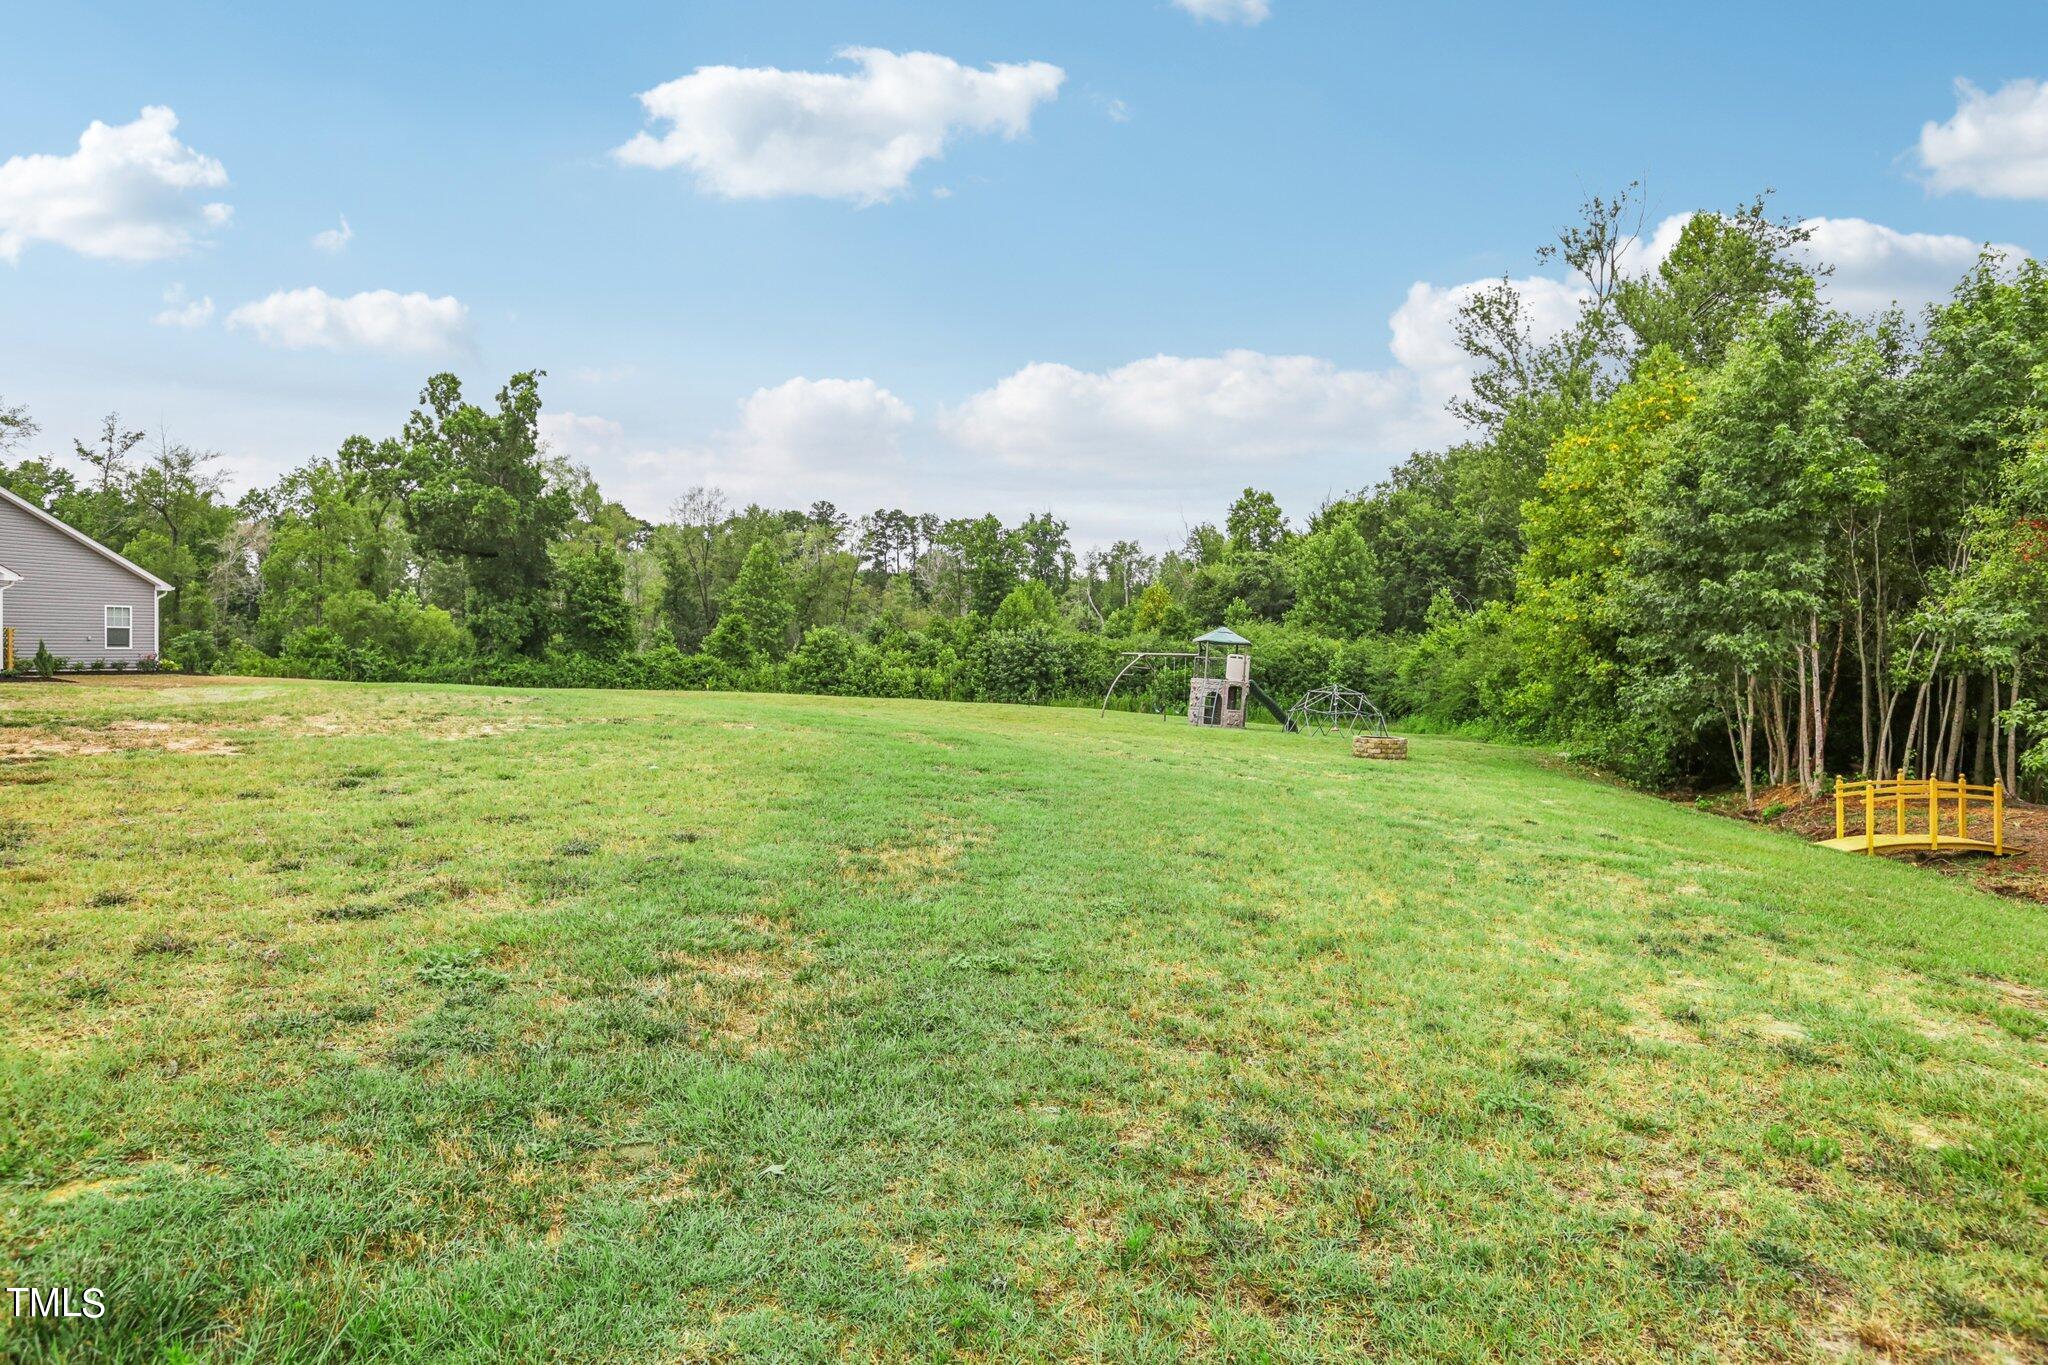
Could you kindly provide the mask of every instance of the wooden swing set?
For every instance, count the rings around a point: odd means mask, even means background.
[[[2004,791],[1998,784],[1972,785],[1959,774],[1952,782],[1931,778],[1909,780],[1902,769],[1895,778],[1836,783],[1835,790],[1835,838],[1818,841],[1823,847],[1869,855],[1892,851],[1981,852],[2006,857]],[[1990,839],[1971,837],[1970,803],[1977,802],[1988,812]],[[1861,806],[1863,830],[1855,835],[1848,832],[1849,811]],[[1890,832],[1879,830],[1888,807]],[[1952,814],[1949,833],[1943,830],[1944,816]],[[1917,820],[1925,826],[1917,831],[1908,827]]]

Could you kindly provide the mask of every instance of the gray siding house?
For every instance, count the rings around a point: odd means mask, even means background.
[[[40,642],[75,668],[99,660],[130,665],[159,654],[159,600],[172,586],[6,489],[0,487],[0,641],[11,639],[16,664],[32,657]]]

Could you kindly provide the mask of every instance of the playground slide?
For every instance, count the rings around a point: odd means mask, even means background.
[[[1284,709],[1255,681],[1250,681],[1247,686],[1251,697],[1263,705],[1266,710],[1290,732],[1294,732],[1297,727]]]

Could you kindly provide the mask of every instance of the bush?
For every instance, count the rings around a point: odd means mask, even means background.
[[[64,665],[65,661],[51,652],[44,641],[39,639],[36,651],[30,662],[30,667],[37,676],[46,680],[52,678]]]
[[[211,632],[194,630],[181,633],[170,640],[166,653],[167,659],[175,664],[179,671],[190,674],[211,674],[218,660],[218,650]]]
[[[1400,637],[1369,635],[1347,643],[1339,651],[1335,665],[1335,680],[1338,685],[1363,693],[1391,718],[1399,709],[1396,705],[1402,664],[1411,643]]]
[[[712,690],[724,688],[730,683],[730,671],[721,661],[701,653],[685,655],[671,643],[665,643],[639,657],[642,664],[659,682],[653,685],[677,689]]]
[[[343,669],[347,648],[346,643],[333,631],[322,624],[300,629],[287,636],[277,661],[288,675],[318,678],[345,678],[349,676]]]
[[[397,681],[517,687],[661,690],[747,689],[783,690],[786,681],[776,664],[755,670],[737,670],[703,654],[685,655],[668,643],[640,655],[606,658],[559,650],[540,657],[462,655],[434,660],[396,658],[375,643],[351,646],[329,627],[315,626],[292,633],[275,661],[240,641],[231,648],[227,663],[232,672],[254,676],[290,676],[349,681]]]
[[[819,627],[808,631],[786,667],[789,685],[797,692],[828,695],[863,695],[868,693],[875,672],[873,652],[844,630],[834,627]]]
[[[965,662],[953,644],[928,634],[895,637],[875,650],[876,668],[873,695],[937,700],[967,700],[971,695]]]
[[[385,658],[403,663],[432,663],[456,659],[470,650],[469,637],[443,608],[425,605],[412,593],[400,592],[381,600],[366,590],[356,589],[329,597],[324,605],[322,626],[332,632],[339,646],[349,649],[374,649]]]
[[[1488,603],[1471,612],[1463,612],[1441,596],[1428,611],[1429,628],[1402,657],[1399,673],[1398,709],[1441,726],[1468,725],[1507,714],[1506,700],[1517,686],[1519,656],[1507,634],[1508,612],[1503,603]]]
[[[257,677],[278,675],[278,663],[244,641],[236,641],[229,646],[219,665],[229,675]]]
[[[293,632],[274,661],[238,641],[224,662],[234,673],[363,681],[413,681],[544,688],[704,689],[1037,704],[1087,704],[1097,702],[1118,672],[1126,650],[1185,650],[1178,639],[1106,638],[1050,620],[1006,630],[971,618],[936,617],[912,632],[899,621],[876,621],[863,638],[838,627],[811,628],[786,662],[756,654],[737,664],[705,653],[685,654],[669,643],[615,659],[562,650],[539,657],[497,657],[464,652],[436,659],[398,657],[372,639],[355,644],[333,624],[342,620],[359,639],[362,616],[346,608],[329,611],[329,623]],[[1284,706],[1310,688],[1347,678],[1376,680],[1364,689],[1393,714],[1379,687],[1405,657],[1406,643],[1367,639],[1347,645],[1290,627],[1255,625],[1254,674]],[[1132,675],[1115,703],[1123,708],[1175,714],[1186,706],[1187,668],[1170,664]]]
[[[1064,637],[1043,625],[1016,630],[991,630],[985,633],[969,653],[968,672],[975,699],[986,701],[1043,703],[1061,699],[1074,691],[1079,680],[1073,643],[1082,637]]]

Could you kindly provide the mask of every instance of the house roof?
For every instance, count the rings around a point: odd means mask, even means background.
[[[159,591],[173,591],[173,586],[4,487],[0,485],[0,499],[17,507],[155,586]]]
[[[0,589],[19,580],[19,575],[14,573],[3,565],[0,565]]]
[[[1196,638],[1195,643],[1200,644],[1207,643],[1231,645],[1251,645],[1249,640],[1227,627],[1220,627]]]

